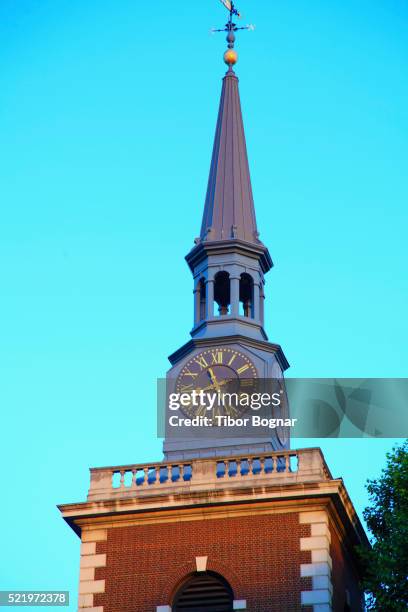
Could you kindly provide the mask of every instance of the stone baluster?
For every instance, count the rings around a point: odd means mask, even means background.
[[[265,459],[264,457],[260,457],[259,461],[260,463],[260,469],[259,473],[260,475],[265,473]]]
[[[225,460],[224,465],[225,463],[225,477],[229,477],[230,476],[229,471],[229,464],[230,464],[229,460]]]
[[[184,471],[184,466],[185,465],[181,464],[179,466],[179,481],[183,481]]]
[[[252,474],[253,467],[252,462],[253,457],[248,457],[247,462],[248,460],[248,476],[251,476]]]
[[[277,459],[276,457],[272,455],[271,458],[271,471],[272,473],[276,473],[277,469]]]
[[[124,486],[124,479],[125,471],[121,469],[120,472],[120,484],[119,488],[123,488]]]
[[[299,462],[300,456],[298,452],[295,452],[294,456],[295,458],[295,471],[299,471]]]

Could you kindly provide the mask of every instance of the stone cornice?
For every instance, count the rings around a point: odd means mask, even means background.
[[[236,335],[215,337],[213,338],[194,338],[190,340],[168,357],[171,364],[174,365],[193,350],[205,346],[217,346],[225,344],[238,343],[251,347],[274,353],[283,371],[289,368],[289,363],[286,358],[280,345],[265,341],[253,339],[248,337],[239,335]]]
[[[273,262],[268,250],[263,244],[250,243],[239,239],[229,239],[231,240],[209,241],[201,241],[189,252],[185,258],[191,270],[194,271],[195,267],[202,261],[206,259],[209,255],[214,255],[225,254],[233,252],[254,258],[260,262],[262,271],[266,274],[273,266]]]
[[[227,489],[199,494],[189,493],[161,496],[160,499],[150,500],[150,504],[140,504],[140,500],[130,498],[71,504],[65,504],[58,506],[65,520],[78,535],[85,529],[92,527],[97,529],[119,527],[140,524],[228,518],[252,515],[307,511],[324,508],[329,509],[332,522],[341,533],[343,542],[347,541],[347,547],[351,552],[355,544],[368,545],[367,537],[350,501],[342,480],[338,479],[323,483],[307,484],[279,485],[267,487],[255,487],[251,489]]]

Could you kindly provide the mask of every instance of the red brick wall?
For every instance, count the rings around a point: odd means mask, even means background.
[[[330,529],[331,533],[331,547],[330,552],[332,560],[333,607],[334,612],[344,612],[346,601],[346,590],[348,590],[350,595],[351,612],[359,612],[362,610],[361,601],[362,592],[359,587],[358,578],[349,555],[342,545],[336,532],[331,525]]]
[[[300,552],[300,537],[310,536],[310,525],[299,525],[298,513],[283,514],[240,517],[109,528],[107,541],[97,543],[97,553],[107,553],[107,567],[96,569],[95,579],[105,579],[105,593],[95,595],[94,606],[104,606],[104,612],[156,612],[156,605],[169,605],[178,583],[190,572],[195,571],[195,556],[208,556],[208,569],[219,572],[230,582],[236,599],[246,599],[250,612],[289,612],[300,611],[301,591],[311,589],[311,578],[300,578],[300,564],[311,562],[310,552]]]

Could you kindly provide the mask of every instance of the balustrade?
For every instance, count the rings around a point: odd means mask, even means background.
[[[244,484],[252,480],[269,480],[286,478],[290,481],[312,481],[331,478],[326,465],[319,449],[305,449],[301,450],[290,450],[252,455],[245,455],[220,458],[195,459],[188,462],[124,466],[91,469],[91,482],[88,499],[105,499],[113,496],[130,495],[154,490],[187,486],[194,488],[204,487],[208,488],[220,486],[224,482]]]

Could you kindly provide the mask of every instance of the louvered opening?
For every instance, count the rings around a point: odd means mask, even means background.
[[[182,586],[176,595],[172,609],[176,612],[232,612],[233,608],[233,597],[232,590],[228,583],[220,576],[209,572],[197,574],[189,578]]]

